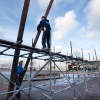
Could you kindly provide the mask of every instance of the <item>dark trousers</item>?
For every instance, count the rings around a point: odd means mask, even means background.
[[[46,48],[46,44],[47,42],[47,47],[50,48],[50,29],[48,28],[47,27],[45,31],[43,31],[42,42],[43,49],[44,48]]]
[[[16,90],[19,90],[20,86],[21,86],[21,81],[20,81],[20,78],[18,77],[16,78],[16,84],[18,87],[16,87]],[[16,94],[17,99],[19,100],[21,98],[21,93],[19,91],[18,94]],[[19,88],[18,87],[19,87]]]

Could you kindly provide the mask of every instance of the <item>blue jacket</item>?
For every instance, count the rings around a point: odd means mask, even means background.
[[[22,66],[17,66],[16,76],[17,75],[22,75],[25,71]]]
[[[42,31],[44,26],[45,26],[45,27],[50,29],[51,31],[51,29],[50,25],[49,20],[45,19],[43,21],[42,19],[37,27],[38,32],[39,30],[42,26]]]

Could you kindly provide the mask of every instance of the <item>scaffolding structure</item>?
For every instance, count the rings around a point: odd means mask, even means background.
[[[9,93],[13,93],[14,92],[13,96],[10,96],[12,97],[8,100],[12,100],[16,94],[20,91],[21,91],[26,94],[29,98],[29,99],[33,99],[33,98],[30,94],[31,94],[31,90],[33,87],[39,89],[48,93],[50,94],[47,94],[43,92],[42,92],[44,96],[45,97],[39,98],[39,100],[42,99],[46,98],[51,99],[52,99],[52,96],[57,93],[61,92],[69,88],[69,87],[62,89],[57,91],[56,89],[56,85],[59,81],[56,80],[55,73],[55,67],[57,67],[60,72],[64,77],[67,80],[64,82],[74,89],[74,98],[77,98],[75,97],[76,91],[82,99],[83,100],[85,100],[83,96],[80,93],[75,86],[76,85],[80,83],[79,81],[81,76],[82,75],[84,75],[84,77],[83,77],[85,82],[86,90],[87,91],[88,91],[87,82],[88,78],[91,78],[89,77],[93,76],[92,69],[89,76],[87,77],[87,72],[85,72],[85,69],[80,73],[79,72],[77,78],[75,76],[74,70],[74,66],[73,69],[73,82],[70,81],[70,78],[68,73],[66,69],[66,76],[65,74],[56,63],[57,62],[64,62],[62,63],[72,62],[72,63],[74,62],[78,64],[78,65],[81,64],[84,66],[84,63],[85,64],[89,64],[98,66],[99,64],[99,62],[97,61],[88,61],[83,59],[83,57],[81,58],[75,58],[71,55],[72,56],[68,56],[58,53],[47,51],[41,49],[35,48],[25,45],[17,43],[11,42],[12,41],[1,40],[0,38],[0,45],[1,47],[5,47],[8,48],[4,50],[0,53],[1,55],[12,56],[26,58],[27,58],[27,56],[30,52],[34,54],[35,53],[40,55],[36,57],[32,56],[31,56],[30,60],[31,58],[30,71],[30,78],[24,85],[23,84],[17,92],[17,90],[1,93],[1,95],[8,93],[9,95]],[[43,68],[45,68],[48,63],[50,68],[49,74],[50,76],[50,84],[42,84],[44,85],[39,86],[33,86],[31,81],[40,73],[38,72],[41,72]],[[44,60],[47,62],[37,71],[36,72],[32,77],[32,59],[37,59]],[[19,49],[23,51],[27,51],[27,53],[19,55],[20,56],[16,55],[7,54],[3,53],[8,50],[9,49]],[[16,84],[0,72],[0,76],[1,75],[11,83],[16,86]],[[43,86],[49,85],[49,90],[43,89],[42,90],[41,86],[45,85]],[[26,90],[25,86],[28,85],[29,85],[29,88],[26,89],[29,89],[29,94],[26,93],[25,92],[24,90]],[[52,68],[52,62],[54,65],[54,71]],[[98,82],[99,80],[99,71],[98,73]],[[52,74],[53,72],[54,76],[53,78]],[[76,82],[76,78],[78,81],[79,82]],[[82,54],[83,56],[83,51]],[[82,67],[84,68],[86,67],[84,67]],[[52,86],[53,84],[53,88]],[[72,49],[71,50],[72,52]]]
[[[35,47],[39,37],[40,33],[41,32],[38,32],[34,41],[34,43],[32,43],[32,47],[30,46],[25,45],[21,44],[22,42],[23,33],[25,25],[26,18],[27,16],[28,8],[30,1],[31,0],[25,0],[24,7],[23,6],[23,11],[20,25],[19,30],[17,41],[16,43],[14,42],[9,41],[0,39],[0,47],[4,47],[7,48],[0,52],[0,55],[11,56],[13,56],[14,57],[13,62],[11,75],[10,79],[8,78],[0,72],[0,75],[6,79],[8,82],[9,80],[9,87],[7,92],[4,92],[0,93],[0,95],[8,94],[7,95],[7,100],[11,100],[15,98],[16,94],[20,91],[22,91],[29,99],[30,100],[34,100],[34,97],[32,97],[31,92],[32,88],[35,88],[40,90],[43,96],[36,99],[38,100],[42,100],[47,98],[48,99],[52,100],[54,95],[60,92],[64,92],[66,90],[71,87],[73,88],[74,99],[77,99],[76,94],[76,93],[80,96],[82,100],[86,100],[85,99],[82,95],[78,90],[76,87],[76,86],[84,80],[86,89],[84,90],[88,91],[87,80],[88,80],[92,77],[94,77],[94,72],[92,69],[89,74],[88,76],[88,74],[85,70],[84,64],[85,65],[97,66],[97,75],[98,81],[100,81],[99,66],[99,62],[97,59],[96,49],[95,51],[96,61],[90,61],[90,54],[89,56],[89,60],[84,60],[83,50],[81,48],[82,54],[82,58],[74,57],[73,58],[72,48],[72,44],[70,41],[71,51],[71,56],[66,55],[62,54],[59,52],[56,53],[54,48],[54,52],[44,50],[36,48]],[[15,83],[15,74],[19,58],[19,57],[26,58],[27,58],[27,61],[24,68],[27,69],[28,67],[29,62],[31,62],[30,67],[30,78],[18,89],[20,90],[14,90],[14,86],[18,87]],[[77,63],[77,65],[81,64],[83,66],[83,70],[79,72],[78,70],[77,73],[77,77],[75,76],[74,67],[73,68],[72,66],[72,71],[73,75],[71,80],[68,72],[67,69],[65,70],[66,74],[61,69],[56,63],[57,62],[62,62],[66,64],[71,61],[73,67],[73,63],[73,62]],[[49,64],[49,83],[45,83],[41,85],[34,85],[34,83],[32,83],[32,80]],[[39,67],[41,68],[37,71],[36,71],[34,75],[32,75],[32,67],[33,65],[32,60],[35,59],[44,60],[47,62],[42,66]],[[64,81],[64,84],[66,84],[66,87],[62,89],[57,89],[56,86],[60,81]],[[65,79],[57,80],[56,77],[56,67],[59,71],[61,75],[62,74],[64,78]],[[54,0],[50,0],[50,2],[45,14],[46,18],[47,17],[51,7]],[[12,54],[7,54],[4,52],[10,49],[14,49],[15,51],[15,53],[11,55]],[[25,51],[28,52],[24,54],[20,54],[20,51]],[[42,88],[42,86],[47,86],[48,84],[48,88]],[[25,90],[29,90],[28,94],[27,92],[26,94]],[[38,56],[33,56],[34,54],[38,54]],[[27,84],[29,86],[26,88]],[[54,65],[54,68],[51,67]],[[83,80],[80,79],[83,78]],[[23,76],[24,78],[24,75]],[[23,81],[23,78],[22,79]]]

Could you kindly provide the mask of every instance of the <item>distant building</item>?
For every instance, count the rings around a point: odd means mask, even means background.
[[[78,65],[75,63],[71,64],[73,63],[68,63],[68,70],[71,71],[74,69],[76,71],[81,70],[80,65]]]

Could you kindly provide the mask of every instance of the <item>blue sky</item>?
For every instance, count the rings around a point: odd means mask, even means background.
[[[63,55],[64,54],[67,54],[67,51],[70,56],[70,41],[72,41],[73,47],[73,53],[77,51],[80,52],[80,57],[81,55],[81,48],[83,48],[84,56],[85,59],[88,59],[88,53],[90,53],[91,59],[91,61],[94,55],[94,49],[96,49],[98,54],[98,59],[100,59],[100,45],[99,47],[100,39],[100,0],[54,0],[51,10],[48,16],[48,18],[50,22],[52,30],[52,50],[55,46],[56,51],[61,51]],[[0,0],[0,39],[16,42],[16,40],[18,32],[21,15],[24,3],[24,0]],[[44,15],[45,12],[50,0],[29,0],[31,1],[30,4],[27,19],[24,33],[23,40],[23,44],[31,46],[31,40],[35,38],[37,31],[37,26],[39,22],[42,15]],[[36,46],[36,48],[42,48],[41,42],[42,34],[41,32],[41,35]],[[13,50],[9,50],[5,53],[9,53],[13,54]],[[0,48],[0,52],[1,51],[4,49]],[[2,59],[1,57],[0,60],[4,59],[2,55]],[[6,61],[7,60],[9,59],[5,57]]]

